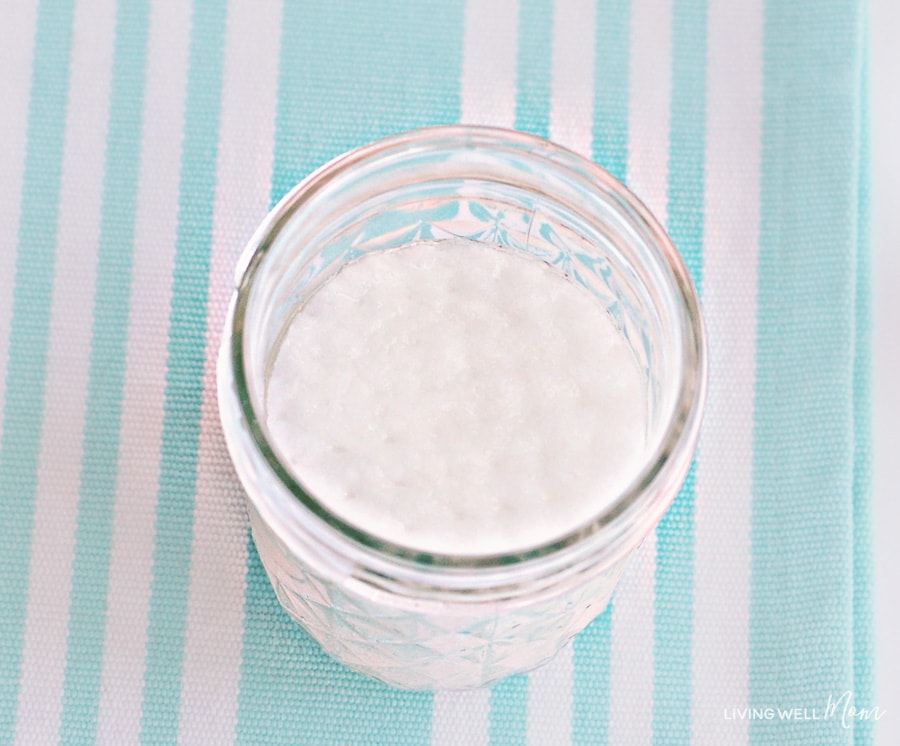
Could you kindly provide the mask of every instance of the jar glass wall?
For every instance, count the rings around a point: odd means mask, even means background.
[[[670,506],[687,472],[696,444],[705,394],[706,366],[705,339],[697,296],[681,258],[658,223],[627,189],[599,167],[556,145],[522,133],[479,127],[441,127],[412,132],[356,149],[324,166],[291,191],[266,219],[249,244],[239,264],[218,366],[220,410],[228,448],[246,492],[254,540],[281,605],[334,657],[354,669],[397,686],[415,689],[476,687],[541,664],[604,609],[627,559]],[[284,330],[299,307],[342,267],[366,254],[401,247],[416,241],[464,238],[535,256],[588,290],[611,317],[631,349],[645,384],[648,422],[642,466],[616,501],[571,532],[515,553],[450,555],[390,542],[333,513],[287,469],[265,426],[266,380]]]

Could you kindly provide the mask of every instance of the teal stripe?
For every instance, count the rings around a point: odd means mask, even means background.
[[[73,12],[73,2],[65,0],[44,0],[38,7],[36,25],[14,289],[8,351],[4,405],[2,439],[0,443],[0,515],[4,516],[0,547],[0,585],[4,599],[0,605],[0,743],[13,742],[28,592],[29,564],[44,402],[44,392],[64,150]]]
[[[860,4],[855,0],[836,1],[796,0],[792,3],[768,2],[765,11],[761,184],[761,213],[754,424],[749,702],[754,706],[823,708],[827,698],[853,690],[854,636],[854,404],[854,356],[857,332],[855,247],[859,238],[858,152]],[[794,722],[755,720],[750,723],[750,742],[851,743],[854,734],[834,720]]]
[[[348,149],[413,128],[455,123],[459,120],[463,1],[398,4],[380,0],[364,3],[353,0],[339,0],[326,4],[285,0],[283,23],[272,196],[273,204],[312,170]]]
[[[552,52],[553,0],[530,0],[519,5],[518,25],[517,94],[514,127],[545,138],[549,137],[552,75],[551,63]]]
[[[603,614],[574,639],[573,708],[572,743],[585,745],[606,744],[609,740],[609,716],[611,689],[610,667],[611,663],[612,621],[615,605],[611,602]]]
[[[693,463],[687,478],[670,509],[657,527],[654,624],[653,744],[691,743],[691,650],[693,637],[695,468]],[[707,0],[674,0],[672,27],[673,48],[668,193],[668,231],[684,259],[698,290],[702,289],[707,37]]]
[[[871,507],[873,475],[872,468],[871,389],[872,329],[870,211],[870,174],[871,160],[869,118],[869,66],[867,18],[863,18],[865,29],[860,42],[863,53],[861,87],[860,159],[856,304],[856,347],[854,359],[854,481],[853,496],[854,556],[853,560],[854,592],[853,600],[854,688],[857,704],[863,707],[874,707],[877,702],[875,695],[873,608],[873,560],[872,556]],[[855,745],[870,744],[874,741],[874,721],[866,720],[855,727]]]
[[[109,566],[117,471],[136,207],[139,173],[142,114],[147,45],[148,3],[127,1],[118,4],[116,34],[107,137],[90,362],[85,421],[82,466],[73,570],[60,738],[62,743],[91,743],[95,740],[100,690]]]
[[[630,36],[631,0],[600,0],[598,4],[595,37],[594,79],[595,83],[592,158],[624,183],[627,176]],[[613,613],[615,605],[611,602],[605,612],[574,639],[572,741],[577,744],[607,744],[610,700],[610,675]]]
[[[528,675],[520,674],[507,678],[492,688],[490,698],[489,742],[492,746],[519,746],[527,742]]]
[[[156,522],[141,737],[144,742],[175,743],[177,732],[187,609],[206,343],[207,302],[213,222],[226,18],[226,0],[195,0],[192,15],[171,307]]]
[[[346,0],[325,4],[286,0],[283,12],[272,196],[273,203],[313,169],[351,147],[411,128],[457,122],[459,117],[464,2],[399,4],[388,0],[364,3]],[[333,662],[278,606],[252,543],[249,553],[237,736],[239,743],[342,744],[423,744],[431,742],[432,697],[428,694],[400,692],[364,678]]]
[[[654,621],[653,744],[690,744],[691,720],[691,651],[693,628],[693,591],[695,467],[693,463],[689,474],[673,505],[657,528],[657,559]]]
[[[630,51],[631,0],[599,0],[597,10],[594,70],[595,92],[594,96],[593,159],[622,182],[626,180],[628,151],[629,77]]]

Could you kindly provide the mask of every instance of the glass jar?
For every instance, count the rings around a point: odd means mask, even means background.
[[[413,131],[353,150],[317,170],[289,193],[263,222],[240,259],[218,364],[219,404],[226,442],[245,491],[254,541],[280,603],[335,659],[364,674],[405,689],[456,689],[478,687],[542,664],[604,610],[627,559],[668,509],[687,473],[697,441],[706,388],[705,337],[697,295],[684,264],[662,227],[632,193],[601,168],[554,144],[523,133],[491,128],[456,126]],[[630,345],[646,386],[648,425],[643,465],[614,503],[573,532],[513,554],[483,556],[439,554],[391,543],[334,514],[283,465],[267,435],[264,407],[267,376],[283,330],[301,304],[342,266],[365,253],[381,251],[418,241],[463,237],[535,255],[594,293]]]

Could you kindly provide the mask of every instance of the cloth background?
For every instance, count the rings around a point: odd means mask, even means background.
[[[873,720],[843,717],[847,705],[873,707],[868,507],[870,491],[865,10],[856,0],[447,0],[442,2],[251,0],[11,0],[0,8],[0,677],[0,743],[585,744],[870,744]],[[236,256],[270,206],[309,171],[350,147],[413,127],[458,122],[511,126],[549,137],[593,159],[624,180],[666,224],[700,288],[710,333],[710,397],[696,464],[674,506],[632,561],[609,609],[546,667],[474,693],[408,694],[363,679],[330,661],[278,607],[256,555],[217,419],[214,366]]]

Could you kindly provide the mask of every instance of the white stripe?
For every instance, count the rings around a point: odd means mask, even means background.
[[[78,493],[89,370],[97,252],[103,188],[103,176],[115,23],[114,0],[85,0],[77,4],[74,17],[65,144],[60,199],[60,210],[49,336],[44,415],[34,517],[25,630],[15,740],[21,744],[50,743],[58,740],[65,674],[71,582],[79,497]]]
[[[517,58],[518,0],[466,0],[461,91],[461,121],[467,124],[480,124],[511,128],[515,120]],[[432,714],[432,743],[436,746],[450,746],[454,744],[487,744],[489,739],[490,689],[480,689],[467,692],[435,692]]]
[[[114,514],[97,742],[110,744],[137,743],[139,739],[159,467],[165,388],[168,325],[178,206],[178,188],[190,26],[190,5],[176,0],[158,0],[152,4],[148,43],[148,56],[133,267],[120,442],[119,467]]]
[[[436,691],[433,696],[432,733],[432,746],[486,746],[489,742],[490,709],[489,690],[478,689],[464,692]]]
[[[4,20],[0,25],[0,139],[0,151],[0,392],[6,391],[6,369],[15,277],[16,248],[17,244],[26,148],[30,85],[36,25],[36,2],[6,3],[3,9]],[[3,408],[0,406],[0,436],[2,436]]]
[[[699,451],[696,488],[692,740],[697,743],[747,743],[747,720],[724,721],[724,710],[748,706],[751,483],[753,415],[761,141],[763,0],[734,3],[729,0],[710,0],[709,9],[706,172],[704,242],[704,304],[710,343],[709,397]]]
[[[178,737],[179,743],[229,743],[234,740],[239,695],[248,537],[242,492],[231,467],[222,435],[217,406],[215,365],[237,256],[268,209],[276,113],[281,4],[279,0],[230,0],[225,53],[222,109],[207,323],[206,352],[191,567]]]
[[[631,46],[629,58],[629,151],[627,169],[629,186],[649,208],[664,226],[667,221],[667,191],[670,112],[672,38],[671,40],[672,0],[633,0],[631,24]]]
[[[545,746],[549,744],[568,743],[571,736],[573,701],[573,685],[574,655],[571,641],[548,663],[529,674],[528,682],[527,731],[527,743],[531,746]]]
[[[900,142],[897,138],[897,126],[900,121],[900,99],[897,95],[897,82],[900,78],[900,5],[894,0],[873,0],[870,5],[871,141],[873,157],[871,165],[872,225],[872,410],[874,474],[872,511],[874,554],[874,605],[875,690],[873,704],[890,713],[875,724],[875,740],[878,745],[900,744],[900,630],[900,575],[898,569],[897,527],[900,523],[900,502],[896,485],[900,482],[900,462],[897,457],[897,445],[900,441],[900,386],[900,346],[897,342],[897,321],[900,317],[900,251],[900,212],[897,208],[900,195]]]
[[[672,0],[634,0],[632,7],[629,64],[629,147],[627,173],[629,186],[647,205],[663,225],[667,219],[667,192],[670,113]],[[610,683],[609,743],[625,745],[650,744],[652,739],[654,619],[656,555],[656,533],[649,536],[633,557],[614,597]]]
[[[592,0],[556,0],[553,21],[552,56],[552,86],[550,120],[550,139],[590,159],[592,154],[596,2]]]
[[[552,44],[550,138],[590,159],[591,155],[593,128],[593,72],[595,25],[596,16],[593,3],[580,0],[555,0]],[[529,675],[527,727],[527,742],[535,746],[568,741],[571,732],[572,716],[574,656],[572,646],[569,642],[551,662]]]
[[[515,121],[517,56],[518,0],[467,0],[465,10],[463,65],[461,88],[461,120],[465,123],[512,127]]]

